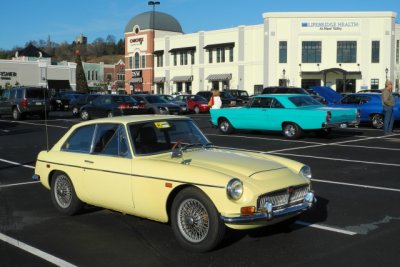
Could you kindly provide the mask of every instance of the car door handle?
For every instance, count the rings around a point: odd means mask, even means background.
[[[84,160],[85,163],[88,163],[93,164],[95,162],[88,160]]]

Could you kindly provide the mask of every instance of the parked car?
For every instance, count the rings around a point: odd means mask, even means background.
[[[181,112],[181,108],[176,104],[168,102],[157,95],[152,95],[148,94],[150,95],[132,95],[133,98],[145,109],[148,114],[180,114]]]
[[[68,110],[70,106],[70,98],[66,96],[66,95],[59,92],[52,92],[50,95],[50,110],[53,111],[61,111]]]
[[[110,117],[127,115],[131,115],[144,114],[145,110],[139,106],[138,102],[130,96],[126,95],[100,95],[94,99],[92,102],[81,107],[79,112],[82,120],[88,120],[94,118]]]
[[[220,97],[222,102],[222,106],[225,107],[239,106],[242,105],[242,100],[238,99],[237,99],[234,97],[228,92],[224,91],[220,91]],[[204,97],[207,101],[207,103],[210,99],[212,95],[212,92],[210,91],[200,91],[196,93],[198,94],[197,95]]]
[[[234,89],[230,89],[228,90],[224,90],[226,91],[232,95],[234,97],[241,100],[241,104],[247,104],[247,103],[249,100],[249,95],[247,91],[245,90]]]
[[[224,134],[231,134],[235,129],[258,130],[281,131],[287,139],[296,139],[302,136],[303,131],[315,131],[322,135],[326,135],[330,133],[331,128],[338,127],[345,127],[358,124],[358,111],[354,108],[339,108],[327,107],[308,95],[300,94],[268,94],[254,96],[248,104],[244,107],[210,110],[212,124],[217,127]]]
[[[208,101],[203,97],[198,95],[179,95],[175,97],[177,100],[185,102],[188,108],[189,113],[190,112],[193,112],[197,114],[201,113],[208,112],[210,108],[208,105]]]
[[[315,196],[311,188],[311,169],[302,163],[277,156],[232,149],[214,147],[190,118],[177,116],[161,116],[144,115],[100,119],[76,124],[48,151],[41,151],[37,158],[33,179],[38,180],[45,188],[49,189],[52,203],[59,212],[66,215],[77,214],[85,204],[97,206],[161,222],[170,224],[178,242],[188,250],[203,252],[215,248],[223,238],[225,227],[241,230],[263,227],[278,223],[288,224],[294,222],[298,215],[311,208],[315,202]]]
[[[159,94],[158,96],[164,100],[168,102],[173,103],[179,106],[180,108],[180,114],[183,114],[188,112],[188,108],[186,103],[185,101],[181,101],[177,99],[171,95],[165,94]]]
[[[296,87],[275,86],[269,86],[271,87],[265,87],[262,92],[262,94],[308,94],[308,93],[305,89]]]
[[[75,116],[79,116],[80,114],[79,112],[81,107],[88,104],[92,101],[97,97],[101,95],[99,94],[81,94],[76,100],[71,103],[72,114]]]
[[[50,110],[49,102],[48,97],[48,93],[47,89],[39,87],[16,87],[9,89],[3,89],[0,99],[0,115],[12,115],[13,119],[16,120],[24,119],[26,115],[38,115],[44,119]]]
[[[357,108],[360,112],[360,122],[365,123],[371,124],[373,128],[379,129],[383,127],[384,114],[382,105],[381,94],[375,93],[353,93],[347,94],[343,97],[338,93],[332,89],[328,87],[319,87],[314,89],[321,95],[323,95],[325,99],[329,99],[329,106],[334,107],[346,107]],[[400,120],[400,97],[395,95],[395,101],[394,112],[395,120]]]

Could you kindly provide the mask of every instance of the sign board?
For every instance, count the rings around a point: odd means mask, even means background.
[[[17,76],[17,73],[16,72],[8,71],[0,71],[0,80],[11,80],[12,78]]]
[[[142,70],[132,70],[132,77],[130,81],[130,83],[135,84],[142,84],[143,82],[142,74]]]
[[[137,49],[141,51],[147,51],[148,48],[147,43],[147,35],[141,35],[139,36],[135,35],[137,36],[132,36],[127,38],[127,51],[128,53],[132,53]]]
[[[354,32],[359,31],[360,27],[360,23],[359,21],[338,19],[339,20],[335,20],[313,21],[302,21],[301,24],[301,30],[304,31],[308,32],[323,31],[329,31],[350,32]]]

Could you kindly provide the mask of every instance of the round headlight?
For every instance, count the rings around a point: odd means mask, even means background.
[[[242,196],[243,192],[243,185],[242,181],[236,178],[234,178],[230,180],[227,185],[227,194],[230,199],[237,200]]]
[[[311,168],[308,166],[306,165],[302,167],[299,173],[301,175],[306,178],[310,180],[312,177]]]

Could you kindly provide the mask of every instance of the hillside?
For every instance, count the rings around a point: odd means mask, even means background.
[[[98,63],[103,62],[106,64],[115,64],[120,60],[125,60],[125,55],[106,55],[102,56],[97,56],[99,57],[93,56],[87,56],[84,61],[90,63]]]

